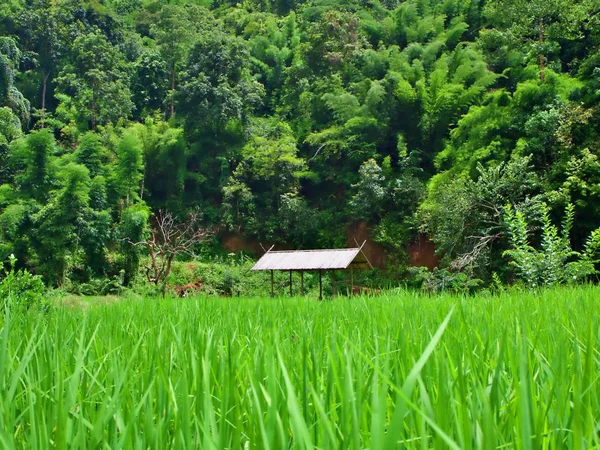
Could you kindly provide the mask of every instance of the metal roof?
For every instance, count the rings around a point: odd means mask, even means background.
[[[358,248],[340,249],[305,250],[287,251],[269,251],[263,255],[251,270],[319,270],[346,269],[350,267],[361,269],[372,269],[372,266],[362,251],[362,247]]]

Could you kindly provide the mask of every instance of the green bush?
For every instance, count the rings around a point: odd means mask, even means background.
[[[8,307],[13,311],[25,311],[34,308],[46,309],[50,306],[45,299],[45,287],[41,277],[38,275],[34,275],[25,270],[15,270],[16,258],[12,254],[9,259],[10,270],[4,272],[5,276],[0,282],[0,312],[4,312]]]
[[[176,293],[186,285],[194,285],[189,287],[190,291],[212,295],[235,296],[246,294],[266,293],[265,279],[264,274],[250,272],[253,262],[244,258],[239,258],[229,255],[225,261],[205,262],[192,261],[188,262],[174,262],[167,282],[170,290]]]
[[[522,212],[510,205],[505,206],[504,213],[512,248],[503,253],[512,259],[510,263],[515,268],[517,277],[532,287],[557,285],[581,281],[596,273],[595,265],[600,261],[597,256],[600,249],[600,228],[593,231],[587,240],[583,250],[579,252],[572,249],[569,236],[574,220],[574,208],[572,204],[567,205],[560,233],[557,227],[551,223],[549,208],[542,203],[541,249],[536,249],[530,243],[530,228]]]
[[[74,293],[79,295],[90,296],[118,295],[122,293],[124,288],[123,285],[123,277],[116,277],[112,278],[95,278],[88,281],[90,282],[74,285],[74,289],[70,290]]]
[[[410,278],[406,286],[420,288],[430,293],[452,292],[453,293],[470,294],[474,293],[477,289],[481,288],[482,280],[475,278],[470,278],[467,274],[460,272],[452,272],[446,269],[435,268],[431,271],[425,267],[415,267],[409,269]]]

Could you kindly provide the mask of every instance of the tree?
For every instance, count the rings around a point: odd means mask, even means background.
[[[14,140],[21,136],[21,128],[19,119],[12,112],[8,107],[0,107],[0,185],[1,185],[9,181],[11,177],[11,171],[9,167],[9,144]]]
[[[305,161],[297,155],[296,141],[289,125],[275,118],[270,119],[253,119],[249,129],[251,138],[241,151],[241,158],[223,190],[224,197],[223,208],[224,212],[223,219],[228,226],[239,229],[243,227],[248,231],[272,238],[280,231],[278,216],[285,195],[298,193],[300,181],[307,173],[307,166]],[[260,222],[249,216],[254,214],[263,218]]]
[[[84,226],[82,229],[80,237],[80,244],[84,253],[83,260],[83,267],[93,276],[105,276],[109,265],[107,259],[108,249],[113,241],[113,222],[109,211],[96,211],[90,210],[84,220]]]
[[[201,227],[201,216],[197,210],[190,213],[184,222],[177,222],[174,216],[169,211],[158,211],[155,220],[155,226],[147,239],[135,242],[127,238],[129,244],[143,248],[147,251],[150,258],[148,263],[144,268],[145,274],[148,281],[156,285],[161,285],[161,292],[165,295],[167,279],[170,273],[173,260],[180,255],[186,255],[193,256],[195,248],[206,239],[214,234],[214,229]]]
[[[229,230],[235,230],[240,233],[243,230],[254,230],[258,229],[258,219],[256,216],[256,208],[254,195],[246,183],[232,176],[227,183],[222,189],[223,197],[221,220],[222,224]]]
[[[186,169],[186,158],[188,149],[185,139],[183,129],[171,126],[164,121],[147,118],[143,126],[139,125],[137,130],[142,144],[144,157],[144,188],[149,195],[148,202],[154,207],[164,207],[165,203],[174,206],[182,201]]]
[[[78,37],[73,43],[69,63],[64,66],[56,80],[59,93],[65,94],[71,97],[82,122],[90,121],[91,129],[95,130],[97,125],[113,122],[120,118],[128,117],[134,107],[131,96],[128,77],[123,56],[115,46],[111,45],[103,35],[96,32]]]
[[[364,80],[365,95],[355,95],[342,88],[333,88],[334,92],[329,92],[323,95],[320,99],[331,113],[333,117],[329,126],[311,134],[306,138],[306,142],[318,148],[313,157],[328,158],[328,163],[333,163],[344,168],[333,176],[339,184],[347,184],[349,171],[355,177],[356,172],[363,162],[378,155],[378,148],[388,136],[387,129],[389,122],[389,90],[391,86],[384,82]]]
[[[289,106],[281,97],[285,93],[284,84],[288,78],[295,51],[300,44],[300,33],[295,14],[291,14],[281,20],[275,15],[260,13],[242,15],[237,21],[239,27],[244,29],[251,57],[252,69],[256,76],[264,85],[268,102],[269,113],[280,112]]]
[[[52,200],[33,216],[35,234],[32,238],[38,266],[40,270],[51,284],[62,284],[65,280],[66,272],[72,263],[78,249],[87,211],[89,207],[89,189],[90,181],[88,169],[82,165],[70,163],[61,170],[62,188],[56,192]]]
[[[22,32],[21,40],[29,51],[33,52],[35,66],[38,71],[41,82],[40,118],[43,128],[46,115],[46,101],[49,82],[58,69],[59,62],[64,51],[64,44],[61,39],[59,28],[61,26],[55,12],[56,8],[51,0],[33,0],[18,18]]]
[[[159,45],[164,59],[168,62],[170,83],[170,114],[173,118],[175,111],[174,100],[173,98],[175,91],[178,66],[183,60],[191,44],[191,38],[193,29],[189,20],[182,7],[174,5],[166,5],[161,10],[158,22],[151,27],[151,31]]]
[[[582,32],[581,28],[590,15],[598,7],[586,0],[567,1],[563,0],[498,0],[486,3],[485,12],[486,17],[493,23],[506,30],[516,41],[517,45],[522,45],[523,41],[530,46],[537,56],[540,80],[544,81],[547,62],[546,56],[548,52],[559,53],[553,48],[559,40],[578,38]]]
[[[234,158],[244,141],[244,134],[251,112],[261,101],[263,93],[262,85],[256,82],[252,77],[249,70],[249,57],[244,41],[216,29],[201,35],[190,51],[186,67],[177,96],[180,114],[184,121],[184,129],[188,140],[192,143],[188,159],[187,194],[196,199],[209,196],[214,197],[220,195],[221,188],[231,170],[229,161]]]
[[[323,71],[329,68],[339,66],[343,63],[347,63],[356,56],[361,48],[366,45],[359,31],[360,22],[355,14],[331,9],[323,14],[318,21],[308,28],[308,37],[309,45],[306,46],[306,55],[309,65],[318,71]]]
[[[169,69],[167,63],[158,51],[154,50],[145,50],[139,57],[133,66],[132,88],[133,100],[136,106],[136,116],[140,117],[144,117],[152,113],[152,111],[161,110],[165,100],[169,87]]]
[[[102,160],[103,148],[101,140],[99,136],[91,131],[83,135],[80,140],[79,145],[75,154],[75,158],[76,162],[87,167],[92,178],[102,174],[103,168]]]
[[[141,248],[133,243],[145,241],[149,234],[148,221],[150,216],[150,212],[148,207],[143,202],[139,202],[124,209],[117,227],[117,236],[120,248],[123,258],[123,264],[124,276],[123,283],[128,286],[138,273],[141,252]]]
[[[0,40],[0,103],[5,103],[8,97],[14,81],[15,69],[19,62],[21,55],[21,53],[16,43],[13,38],[2,37]]]
[[[40,130],[29,134],[25,140],[25,145],[22,150],[25,167],[23,173],[17,177],[17,182],[23,193],[43,204],[49,197],[51,189],[56,186],[57,182],[56,177],[56,170],[54,158],[54,153],[56,149],[56,141],[51,131],[47,130]]]
[[[457,178],[438,185],[430,185],[427,199],[420,207],[418,216],[421,223],[421,231],[425,233],[435,242],[438,253],[444,256],[452,268],[457,271],[479,271],[479,278],[489,277],[499,259],[498,251],[506,246],[507,239],[503,208],[506,203],[514,204],[531,220],[539,219],[540,189],[539,176],[532,170],[531,157],[516,157],[507,162],[487,168],[478,165],[479,176],[475,179]]]
[[[557,141],[555,133],[559,125],[558,108],[580,89],[580,84],[566,75],[558,74],[548,69],[543,82],[533,74],[528,80],[518,84],[513,94],[503,89],[490,92],[482,105],[474,106],[458,121],[457,125],[451,132],[444,149],[437,156],[435,162],[440,173],[434,176],[431,182],[433,186],[452,177],[463,176],[476,176],[478,164],[495,165],[509,159],[513,153],[520,156],[530,156],[535,169],[539,173],[547,172],[556,160]]]
[[[383,176],[381,168],[374,159],[369,159],[360,167],[359,176],[359,182],[352,186],[356,189],[356,193],[349,202],[353,213],[353,217],[361,219],[369,220],[380,216],[383,204],[388,194],[385,184],[385,177]]]
[[[22,126],[27,127],[30,119],[30,103],[15,86],[15,78],[18,72],[18,66],[22,58],[22,54],[15,40],[9,37],[0,36],[0,106],[8,106],[20,120]]]
[[[180,106],[187,130],[194,136],[203,133],[210,133],[216,138],[223,132],[230,121],[245,121],[252,108],[260,103],[263,90],[261,85],[252,80],[249,70],[249,57],[247,49],[243,41],[227,34],[219,29],[214,29],[201,35],[190,51],[178,96]]]
[[[143,188],[141,185],[143,178],[143,170],[144,166],[142,145],[140,140],[134,132],[130,131],[126,131],[119,141],[116,154],[117,157],[113,171],[113,182],[120,199],[124,199],[126,208],[140,199]]]
[[[151,26],[150,31],[157,42],[161,53],[169,68],[170,92],[169,98],[170,106],[170,114],[172,118],[175,113],[175,91],[177,78],[181,64],[183,63],[192,44],[197,25],[192,19],[190,12],[190,8],[170,4],[162,7],[158,16],[157,22]],[[211,13],[207,10],[202,8],[206,16],[210,16]]]

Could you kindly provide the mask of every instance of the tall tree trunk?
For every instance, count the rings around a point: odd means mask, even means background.
[[[173,261],[175,254],[173,253],[168,256],[167,259],[166,269],[162,275],[162,281],[161,292],[163,299],[166,295],[167,280],[171,270],[172,261]]]
[[[544,43],[544,24],[543,20],[540,20],[538,28],[539,42],[540,47],[538,57],[540,72],[540,78],[542,82],[545,80],[545,57],[542,51],[542,47]]]
[[[171,96],[170,113],[170,117],[173,118],[174,116],[174,102],[173,98],[175,87],[175,62],[173,62],[171,68],[171,85],[170,92]]]
[[[92,97],[91,110],[91,127],[95,132],[96,126],[96,100],[95,95],[94,93]]]
[[[42,128],[45,128],[45,122],[44,124],[45,116],[45,105],[46,101],[47,83],[50,74],[48,73],[44,73],[42,79],[42,88],[41,109],[41,114]]]
[[[144,174],[141,180],[140,187],[140,199],[143,199],[143,195],[145,184],[145,172],[144,170]]]

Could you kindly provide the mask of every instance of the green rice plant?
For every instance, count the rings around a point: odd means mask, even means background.
[[[50,314],[5,315],[0,326],[0,448],[128,449],[167,448],[239,449],[566,449],[597,448],[600,404],[598,334],[600,323],[599,289],[590,285],[531,292],[507,291],[471,297],[400,292],[368,298],[358,297],[319,302],[308,298],[167,298],[125,299],[109,304],[59,306]]]

